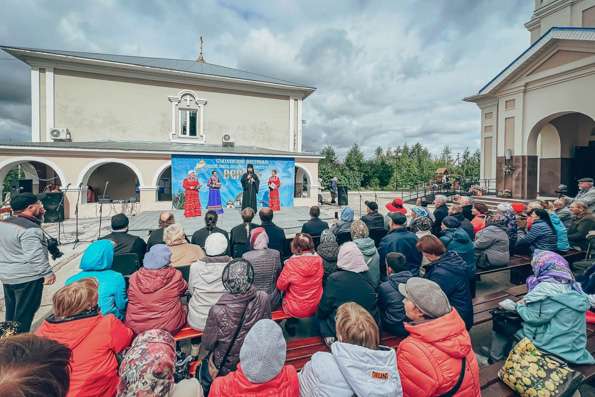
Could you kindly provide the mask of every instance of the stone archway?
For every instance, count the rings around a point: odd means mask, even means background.
[[[295,179],[294,194],[294,198],[309,198],[312,185],[312,179],[308,169],[297,164],[295,164]]]
[[[136,166],[128,161],[119,159],[99,159],[90,163],[81,172],[79,176],[79,185],[82,186],[81,197],[81,202],[84,204],[94,202],[105,196],[106,199],[117,201],[140,201],[140,188],[144,186],[141,172]]]
[[[63,171],[53,162],[44,158],[36,157],[19,157],[19,158],[7,160],[0,162],[0,198],[4,198],[4,196],[7,192],[4,188],[4,182],[10,171],[19,167],[24,177],[31,180],[33,193],[39,193],[44,191],[49,184],[56,184],[63,187],[68,184],[68,182]]]
[[[151,185],[156,187],[156,201],[172,201],[172,176],[171,161],[162,165],[157,172],[153,181],[153,185]]]

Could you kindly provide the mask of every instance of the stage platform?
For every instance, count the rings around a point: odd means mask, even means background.
[[[309,207],[295,207],[291,208],[282,208],[280,212],[275,212],[273,222],[280,227],[284,229],[287,237],[292,237],[301,230],[302,225],[310,219],[309,212]],[[146,240],[150,231],[158,228],[158,222],[160,211],[146,211],[130,218],[129,232],[138,236]],[[202,216],[193,218],[186,218],[183,214],[183,210],[172,210],[175,217],[176,223],[181,223],[186,234],[190,236],[197,230],[204,227],[204,210]],[[243,222],[240,215],[241,209],[226,209],[224,214],[219,215],[219,219],[217,226],[229,232],[235,226]],[[331,224],[334,222],[334,212],[340,210],[335,206],[322,206],[320,218]],[[256,225],[261,223],[257,213],[253,221]]]

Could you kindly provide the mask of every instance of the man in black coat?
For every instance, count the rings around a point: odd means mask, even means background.
[[[241,258],[243,254],[251,249],[250,244],[250,231],[259,225],[252,223],[255,213],[252,208],[248,207],[241,211],[241,215],[243,223],[238,225],[231,229],[230,233],[229,254],[234,258]]]
[[[405,215],[395,212],[387,214],[390,220],[389,225],[389,231],[387,235],[382,238],[378,247],[381,279],[383,281],[387,281],[386,268],[385,264],[388,253],[393,252],[399,252],[405,256],[407,263],[407,267],[415,277],[419,274],[419,269],[422,259],[421,253],[417,250],[416,245],[418,240],[416,234],[409,231],[406,226],[407,219]]]
[[[327,222],[323,221],[319,218],[320,214],[320,208],[317,206],[312,206],[309,211],[311,219],[305,223],[302,227],[301,232],[308,234],[314,238],[318,237],[319,238],[323,230],[330,228]]]
[[[436,195],[434,201],[435,209],[433,213],[434,217],[434,222],[432,228],[432,235],[439,236],[441,232],[441,227],[442,221],[448,214],[447,198],[443,195]]]
[[[408,270],[406,259],[404,255],[400,253],[392,252],[387,255],[386,260],[387,272],[389,273],[388,280],[380,284],[378,291],[378,305],[381,312],[382,325],[382,329],[396,336],[407,336],[408,332],[405,329],[403,324],[406,318],[403,299],[405,299],[398,289],[398,285],[402,283],[405,284],[414,275]]]
[[[144,240],[128,233],[129,219],[125,214],[116,214],[111,219],[111,225],[112,233],[109,234],[101,238],[111,240],[116,244],[114,250],[114,256],[118,255],[132,253],[136,253],[141,266],[146,252],[146,244]]]
[[[261,225],[265,230],[269,238],[269,243],[268,248],[276,250],[280,252],[281,256],[281,261],[289,257],[289,251],[284,230],[272,222],[274,214],[270,208],[262,208],[259,212],[259,216],[261,221]]]
[[[365,223],[369,230],[376,229],[385,229],[385,225],[384,216],[378,212],[378,204],[373,201],[365,201],[366,209],[366,214],[361,217],[361,220]]]

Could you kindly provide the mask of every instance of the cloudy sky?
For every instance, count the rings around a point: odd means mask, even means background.
[[[304,102],[304,150],[316,151],[328,143],[343,154],[355,141],[369,154],[378,146],[386,148],[406,143],[422,142],[435,152],[445,143],[457,150],[479,147],[479,111],[475,105],[462,102],[462,98],[474,93],[529,45],[529,35],[523,25],[531,16],[533,0],[393,0],[383,1],[351,0],[285,0],[253,1],[213,0],[185,2],[164,0],[120,1],[112,0],[82,1],[2,0],[0,16],[0,44],[9,45],[175,58],[195,59],[198,51],[198,36],[203,35],[206,41],[205,57],[208,62],[242,69],[315,86],[318,90]],[[0,56],[0,139],[25,140],[30,136],[30,90],[28,67],[3,52]]]

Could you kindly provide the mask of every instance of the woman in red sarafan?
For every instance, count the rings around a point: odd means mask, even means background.
[[[272,169],[272,176],[268,179],[269,195],[269,206],[272,211],[280,211],[280,196],[279,189],[281,185],[280,179],[277,175],[277,171]]]
[[[199,190],[201,186],[198,180],[197,180],[195,172],[191,170],[188,172],[188,176],[183,180],[184,196],[184,217],[194,217],[201,216],[201,206],[199,194]]]

